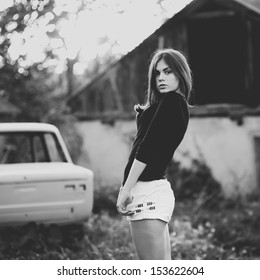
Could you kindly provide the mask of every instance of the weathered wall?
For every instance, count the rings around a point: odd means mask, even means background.
[[[114,126],[103,124],[99,121],[85,121],[83,122],[79,122],[77,126],[83,138],[83,148],[82,155],[79,160],[78,163],[93,170],[95,175],[95,180],[97,185],[108,186],[118,186],[121,182],[125,165],[130,151],[131,142],[135,133],[136,126],[134,121],[117,121]]]
[[[254,141],[254,136],[259,135],[260,119],[252,117],[244,118],[244,126],[238,126],[237,123],[227,118],[217,118],[192,119],[186,136],[179,151],[176,155],[176,160],[180,161],[185,165],[190,165],[190,158],[197,158],[204,161],[211,169],[213,175],[221,184],[226,195],[231,196],[238,193],[243,195],[250,192],[257,187],[257,180]],[[186,155],[188,151],[188,156]]]
[[[211,168],[213,175],[221,184],[226,195],[231,196],[239,193],[243,195],[250,192],[257,187],[256,172],[255,153],[253,137],[260,134],[260,118],[254,117],[244,117],[244,123],[241,127],[235,122],[227,118],[192,118],[185,138],[175,155],[175,159],[179,161],[185,166],[189,166],[192,158],[197,158],[204,161]],[[122,179],[124,167],[126,163],[136,129],[135,122],[133,121],[118,121],[112,126],[103,124],[99,121],[87,121],[78,123],[78,128],[84,139],[84,148],[78,164],[91,168],[94,172],[97,185],[110,186],[119,186]]]

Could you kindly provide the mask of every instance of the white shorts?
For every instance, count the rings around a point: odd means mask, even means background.
[[[175,203],[175,198],[169,182],[165,179],[156,180],[147,182],[138,181],[131,191],[133,198],[132,204],[127,205],[127,209],[135,214],[126,217],[129,221],[133,221],[147,219],[159,219],[167,223],[170,221],[174,209]]]

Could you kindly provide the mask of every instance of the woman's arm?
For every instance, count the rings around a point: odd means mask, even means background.
[[[126,210],[127,205],[131,203],[132,201],[131,193],[131,189],[133,188],[141,174],[145,168],[147,164],[144,163],[136,159],[135,158],[132,165],[126,181],[124,185],[120,189],[120,190],[117,201],[117,208],[119,212],[123,214],[127,214],[128,213]]]
[[[140,161],[136,159],[134,159],[126,181],[123,187],[128,189],[131,190],[132,188],[136,183],[141,174],[145,168],[147,164]]]

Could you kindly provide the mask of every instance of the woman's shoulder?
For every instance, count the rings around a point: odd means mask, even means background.
[[[161,99],[161,102],[167,106],[170,106],[187,105],[187,102],[185,97],[181,94],[177,92],[173,91],[171,92],[164,93]]]
[[[165,98],[170,99],[181,99],[179,100],[184,99],[185,101],[185,99],[184,95],[175,91],[172,91],[164,93],[162,98],[165,99]]]

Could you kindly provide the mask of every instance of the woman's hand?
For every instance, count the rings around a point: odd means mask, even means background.
[[[123,215],[131,215],[135,213],[126,209],[128,204],[129,205],[133,200],[133,199],[131,195],[131,190],[126,187],[121,187],[119,191],[117,202],[117,204],[116,204],[118,212],[122,214]]]
[[[127,206],[133,201],[133,198],[131,194],[131,190],[135,185],[136,184],[139,177],[145,168],[146,164],[137,160],[138,159],[134,159],[133,163],[129,172],[127,179],[122,187],[120,188],[118,197],[117,202],[117,208],[118,212],[124,215],[132,215],[136,212],[132,211],[126,210]]]

